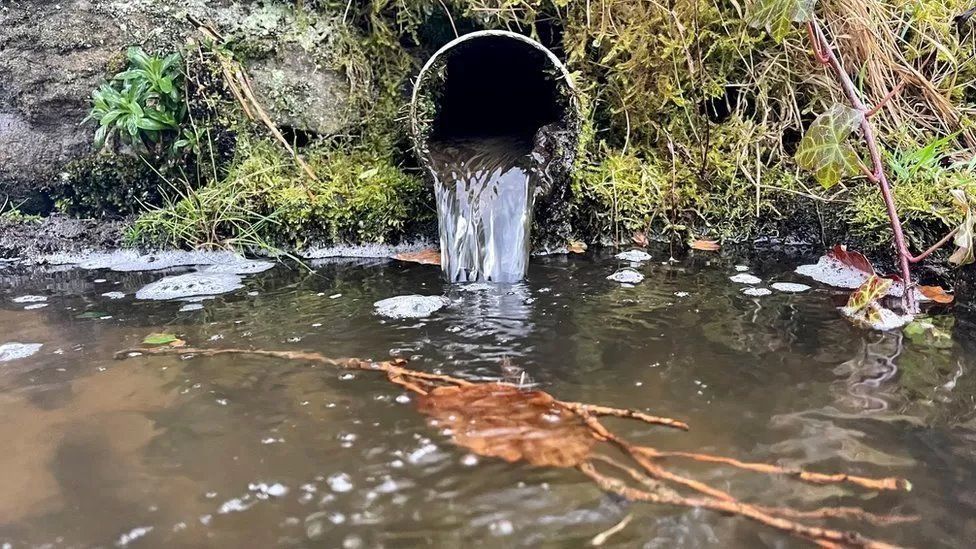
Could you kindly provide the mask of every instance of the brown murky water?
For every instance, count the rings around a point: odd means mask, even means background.
[[[44,344],[32,357],[0,363],[0,546],[297,547],[532,546],[579,547],[632,512],[633,522],[606,544],[615,547],[793,547],[803,543],[751,523],[710,513],[631,504],[606,496],[573,470],[543,469],[472,456],[427,425],[403,390],[367,373],[341,373],[322,366],[259,357],[138,357],[122,362],[111,359],[115,350],[138,345],[149,332],[174,331],[193,345],[315,350],[331,356],[406,357],[419,369],[481,379],[500,377],[503,358],[523,368],[539,387],[562,398],[641,408],[686,420],[693,428],[687,434],[625,423],[613,424],[636,441],[665,448],[703,451],[822,470],[907,477],[915,484],[912,493],[879,495],[830,487],[814,487],[729,469],[674,466],[751,501],[796,506],[859,505],[876,512],[919,513],[919,524],[859,528],[865,533],[900,544],[933,547],[970,547],[976,539],[976,443],[974,357],[956,343],[934,346],[902,336],[854,330],[834,309],[842,293],[817,285],[806,293],[748,297],[729,279],[738,260],[699,255],[669,265],[659,253],[639,269],[648,279],[632,288],[605,279],[622,263],[610,257],[534,257],[527,279],[519,285],[458,287],[443,282],[438,268],[376,260],[337,260],[319,265],[313,273],[281,267],[245,278],[243,289],[206,301],[201,311],[178,312],[183,303],[136,301],[133,292],[163,275],[154,273],[0,271],[0,341]],[[451,305],[422,320],[389,320],[374,314],[373,301],[407,293],[449,296]],[[799,281],[790,260],[774,259],[749,265],[765,281]],[[47,296],[45,308],[28,310],[11,299],[27,294]],[[122,300],[101,296],[110,291],[126,293]]]

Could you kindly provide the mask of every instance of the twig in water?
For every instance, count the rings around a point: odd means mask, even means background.
[[[732,458],[687,452],[670,452],[631,443],[602,424],[599,417],[614,417],[687,431],[689,425],[679,420],[651,415],[638,411],[577,402],[561,401],[542,391],[527,391],[510,382],[474,382],[451,376],[409,369],[405,360],[372,361],[354,358],[332,358],[316,352],[251,349],[213,349],[160,347],[122,350],[115,355],[118,360],[140,355],[248,355],[320,363],[343,369],[383,372],[389,381],[423,397],[420,409],[434,422],[439,411],[458,427],[451,429],[453,442],[483,455],[547,466],[574,467],[601,489],[631,500],[688,508],[701,508],[741,517],[809,541],[824,548],[859,547],[874,549],[891,549],[892,545],[850,532],[797,522],[830,519],[858,520],[881,526],[917,520],[914,516],[878,515],[853,507],[824,507],[808,511],[743,502],[729,493],[668,470],[659,462],[672,457],[729,466],[762,474],[779,475],[815,484],[845,484],[876,491],[908,491],[911,487],[907,480],[896,478],[871,478],[842,474],[822,474],[768,464],[745,462]],[[599,545],[627,526],[629,518],[592,539],[592,545]],[[593,451],[595,445],[602,442],[622,453],[627,463]],[[604,465],[611,473],[597,471],[597,463]],[[680,490],[692,491],[694,496],[683,496]]]

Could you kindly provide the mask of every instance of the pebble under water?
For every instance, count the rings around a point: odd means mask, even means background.
[[[6,263],[0,270],[0,501],[0,547],[138,546],[143,547],[581,547],[632,513],[630,525],[606,540],[605,547],[795,547],[805,543],[747,521],[709,512],[630,503],[605,495],[576,470],[535,467],[472,455],[417,413],[415,397],[372,372],[339,371],[320,364],[253,356],[162,356],[112,360],[117,350],[139,346],[150,333],[172,333],[193,346],[317,351],[331,357],[406,358],[413,369],[491,381],[519,369],[522,381],[563,399],[635,408],[688,421],[690,433],[619,421],[609,424],[635,442],[666,449],[705,452],[822,471],[909,478],[912,492],[877,494],[835,486],[814,486],[739,470],[669,462],[670,466],[752,502],[801,507],[856,505],[877,513],[919,514],[920,522],[887,526],[830,521],[882,540],[907,546],[962,547],[976,539],[976,359],[966,318],[931,317],[952,339],[927,339],[905,331],[877,332],[855,328],[837,312],[847,293],[792,272],[803,260],[779,257],[728,257],[698,252],[672,263],[658,250],[650,256],[603,254],[535,257],[523,283],[505,285],[445,283],[438,268],[368,257],[320,259],[311,271],[282,265],[235,275],[241,281],[183,311],[186,300],[138,299],[139,291],[168,277],[206,271],[204,267],[172,266],[156,271],[111,271],[111,266],[30,268]],[[424,313],[421,318],[380,315],[377,303],[398,296],[426,296]],[[644,281],[620,282],[607,278],[623,268],[633,268]]]

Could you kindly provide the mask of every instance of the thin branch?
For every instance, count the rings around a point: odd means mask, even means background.
[[[912,256],[908,259],[912,263],[918,263],[920,262],[939,249],[949,242],[957,233],[959,229],[958,227],[951,231],[939,241],[917,256]]]
[[[871,109],[866,112],[864,116],[871,117],[875,115],[897,94],[902,90],[905,84],[905,80],[902,80],[891,90]]]

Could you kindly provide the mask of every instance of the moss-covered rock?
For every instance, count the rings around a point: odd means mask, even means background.
[[[165,182],[148,162],[139,156],[124,154],[93,154],[87,157],[73,161],[66,166],[58,181],[50,187],[49,192],[59,210],[72,216],[94,218],[115,218],[129,216],[161,204]]]

